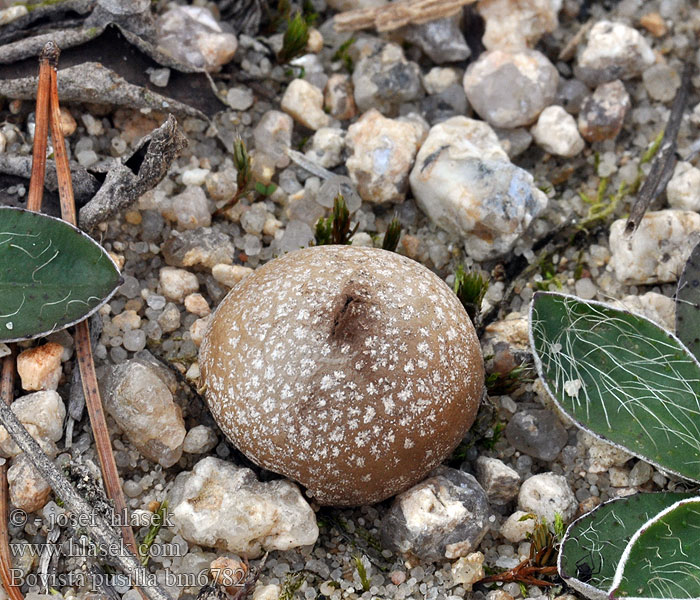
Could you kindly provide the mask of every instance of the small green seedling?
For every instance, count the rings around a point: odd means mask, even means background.
[[[402,227],[398,218],[394,217],[390,223],[385,233],[382,245],[382,249],[395,252],[400,240]]]
[[[474,321],[481,309],[481,305],[484,297],[489,286],[489,281],[482,277],[481,273],[475,272],[466,272],[461,264],[455,273],[455,277],[453,290],[462,303],[470,318]]]
[[[150,549],[154,542],[161,528],[165,521],[167,515],[168,503],[166,498],[161,504],[157,511],[154,514],[150,527],[138,549],[141,561],[144,566],[148,564],[150,556]]]
[[[354,69],[354,63],[350,55],[349,50],[352,45],[356,40],[356,37],[351,37],[340,45],[337,50],[333,56],[332,61],[341,61],[348,73],[352,73]]]
[[[315,246],[335,244],[338,245],[349,245],[353,236],[357,230],[358,224],[351,228],[350,214],[342,195],[338,194],[334,200],[334,206],[332,215],[327,218],[322,218],[316,223],[315,232]]]
[[[284,34],[283,45],[276,58],[280,64],[285,64],[304,53],[305,48],[309,37],[308,24],[301,14],[297,13],[287,24],[287,28]]]
[[[363,561],[363,557],[358,554],[353,555],[353,559],[362,587],[365,592],[370,589],[370,581]]]

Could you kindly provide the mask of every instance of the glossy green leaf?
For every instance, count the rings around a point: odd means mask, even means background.
[[[530,321],[530,338],[539,375],[556,404],[580,426],[597,436],[670,472],[695,481],[700,480],[700,364],[676,337],[646,318],[596,302],[584,301],[576,297],[553,293],[536,293],[531,306]]]
[[[62,220],[30,211],[0,206],[0,341],[15,341],[37,337],[79,322],[93,313],[110,298],[120,283],[120,276],[116,265],[102,247],[83,232]]]
[[[700,360],[700,243],[695,246],[687,261],[682,274],[679,280],[676,295],[676,334],[679,338],[698,360]]]
[[[561,545],[558,560],[559,575],[573,588],[590,598],[606,598],[626,546],[635,533],[651,518],[680,500],[691,498],[693,494],[666,493],[646,493],[613,500],[601,505],[572,523],[567,530]]]
[[[609,593],[609,598],[686,599],[700,597],[700,498],[696,497],[682,500],[654,516],[637,531],[628,544],[622,556]]]

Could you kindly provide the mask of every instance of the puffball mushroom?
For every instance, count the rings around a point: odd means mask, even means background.
[[[484,373],[480,347],[473,325],[457,297],[441,279],[420,264],[395,253],[367,247],[320,246],[289,253],[262,266],[236,285],[220,304],[203,339],[200,355],[200,366],[209,407],[220,428],[241,451],[258,465],[302,483],[318,504],[342,506],[363,505],[381,501],[412,486],[449,455],[472,425],[482,396]]]

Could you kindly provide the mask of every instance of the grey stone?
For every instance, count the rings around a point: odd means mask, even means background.
[[[644,85],[650,97],[654,100],[664,102],[670,102],[674,97],[681,84],[681,78],[675,69],[666,64],[654,64],[645,70],[642,75]]]
[[[585,140],[593,142],[616,138],[622,128],[625,116],[630,107],[630,97],[621,81],[616,80],[599,86],[592,95],[587,96],[582,103],[578,118],[578,125],[580,133]]]
[[[136,358],[113,367],[101,385],[105,408],[135,447],[147,458],[167,468],[175,464],[181,458],[186,432],[180,408],[174,402],[173,393],[176,389],[170,374],[163,367],[156,367],[153,362],[144,358]]]
[[[293,128],[293,120],[291,116],[280,111],[272,110],[264,114],[255,128],[253,132],[256,150],[270,157],[277,167],[281,168],[286,167],[289,163],[287,152],[291,145],[292,132]]]
[[[584,98],[589,95],[590,91],[588,87],[585,83],[577,79],[561,79],[558,87],[556,101],[562,105],[565,110],[571,114],[575,115],[579,114]]]
[[[180,312],[177,306],[174,303],[170,302],[165,307],[162,312],[157,318],[157,322],[164,333],[169,333],[176,330],[180,327]]]
[[[375,53],[362,59],[357,63],[353,72],[354,98],[357,106],[362,113],[374,107],[386,116],[393,116],[397,114],[399,105],[416,99],[422,94],[422,89],[419,66],[415,63],[407,61],[400,46],[392,43],[388,43]]]
[[[419,25],[410,25],[405,28],[404,35],[406,40],[416,45],[436,64],[461,61],[467,59],[471,53],[460,28],[460,14],[455,16],[438,19]]]
[[[559,78],[557,70],[543,54],[535,50],[524,49],[517,51],[494,50],[483,54],[466,71],[463,82],[465,92],[471,106],[481,117],[495,127],[512,128],[532,124],[541,111],[555,100]]]
[[[209,451],[216,446],[218,442],[218,438],[216,434],[211,428],[204,425],[197,425],[189,430],[184,440],[183,451],[190,454],[202,454]]]
[[[640,486],[645,484],[652,478],[654,470],[650,464],[642,460],[638,460],[629,472],[629,486]]]
[[[428,136],[419,150],[410,178],[411,189],[418,205],[437,226],[463,238],[467,254],[477,260],[495,258],[508,252],[533,220],[547,205],[547,196],[535,186],[532,174],[510,163],[495,134],[485,122],[463,117],[454,117],[432,127]]]
[[[11,410],[33,438],[38,442],[44,452],[52,458],[56,456],[58,452],[55,442],[59,441],[63,434],[63,424],[66,414],[65,405],[57,392],[52,390],[43,390],[19,397],[11,405]],[[21,452],[19,448],[10,437],[6,429],[0,426],[0,456],[7,457],[15,456]]]
[[[175,59],[199,69],[213,71],[218,70],[220,66],[230,61],[236,51],[238,43],[235,35],[223,32],[220,26],[208,9],[202,7],[188,6],[175,6],[162,14],[156,21],[156,28],[158,45]]]
[[[232,264],[235,248],[228,235],[212,228],[206,227],[182,232],[173,231],[168,239],[162,246],[162,251],[166,264],[177,267],[191,267],[197,265],[210,268],[217,264]]]
[[[202,188],[197,186],[187,186],[183,192],[172,198],[170,205],[169,210],[166,209],[164,216],[173,220],[176,220],[178,229],[196,229],[200,227],[208,227],[211,223],[211,213],[209,207],[209,203]]]
[[[511,418],[505,430],[505,434],[509,443],[518,450],[537,459],[545,461],[553,461],[567,442],[568,438],[567,432],[552,411],[544,409],[536,409],[532,410],[524,410],[517,413]]]
[[[477,460],[476,465],[476,474],[477,480],[486,493],[489,501],[494,504],[504,504],[514,499],[518,494],[521,479],[519,473],[498,459],[484,456],[480,456]]]
[[[387,548],[417,557],[425,561],[439,561],[466,556],[475,550],[488,531],[490,510],[486,494],[473,476],[457,470],[442,466],[431,472],[427,479],[397,496],[389,511],[383,517],[380,529],[381,540]]]
[[[583,47],[578,57],[574,70],[575,75],[591,87],[617,79],[628,79],[636,76],[655,62],[654,52],[644,38],[637,30],[622,23],[603,20],[596,23],[589,32],[587,44]]]
[[[307,246],[314,238],[314,232],[308,224],[298,220],[289,221],[279,244],[279,249],[282,253],[294,251]]]
[[[7,477],[10,499],[13,506],[28,513],[34,512],[44,507],[51,495],[51,488],[41,476],[32,463],[32,461],[26,454],[22,453],[12,459],[12,464],[7,472]]]
[[[518,505],[521,510],[531,512],[550,523],[554,522],[557,512],[567,524],[575,515],[578,503],[565,477],[549,472],[535,475],[526,480],[521,487],[518,498]]]
[[[467,113],[469,109],[468,102],[462,85],[455,83],[438,93],[426,97],[422,99],[420,104],[422,113],[430,124],[436,124],[454,116],[463,115]]]
[[[512,159],[520,155],[527,150],[533,141],[533,137],[526,128],[505,129],[499,128],[493,128],[498,138],[499,142],[508,155],[509,158]]]

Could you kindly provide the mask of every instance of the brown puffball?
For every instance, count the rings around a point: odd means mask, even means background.
[[[318,246],[287,254],[260,267],[230,291],[216,311],[201,348],[200,366],[209,406],[221,429],[244,454],[261,466],[302,483],[320,505],[361,505],[381,501],[415,484],[451,453],[474,421],[482,393],[484,374],[480,345],[471,322],[458,299],[442,280],[418,263],[397,254],[373,248],[345,246]]]

